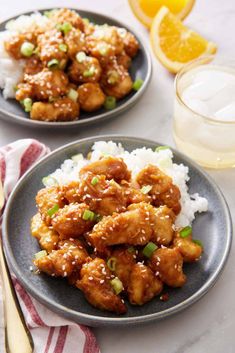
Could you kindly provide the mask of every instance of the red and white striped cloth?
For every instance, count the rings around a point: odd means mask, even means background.
[[[17,279],[13,275],[13,281],[18,298],[28,326],[32,335],[34,341],[35,347],[34,353],[99,353],[100,351],[95,338],[90,329],[86,327],[70,321],[59,316],[48,309],[33,298],[26,292]],[[51,151],[44,145],[35,140],[29,139],[23,139],[12,143],[4,147],[0,147],[0,177],[2,181],[5,202],[18,180],[25,172],[28,168],[45,155]],[[3,336],[3,332],[0,332],[0,347],[4,347]],[[1,305],[0,306],[0,317],[4,317]],[[0,304],[2,295],[0,287]],[[3,325],[0,325],[0,330],[3,330]]]

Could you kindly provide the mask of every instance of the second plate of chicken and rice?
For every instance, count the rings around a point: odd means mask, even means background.
[[[64,146],[42,160],[25,175],[13,192],[6,209],[3,226],[3,233],[7,257],[16,275],[29,292],[47,306],[65,316],[78,322],[95,326],[133,324],[160,319],[180,311],[193,303],[208,291],[215,282],[226,263],[231,243],[231,221],[228,208],[222,195],[211,179],[191,161],[179,153],[152,141],[127,137],[105,136],[86,139]],[[25,205],[23,212],[21,204]]]
[[[91,12],[65,9],[52,9],[50,10],[27,13],[13,18],[0,24],[0,87],[2,91],[0,95],[0,107],[1,117],[9,121],[37,127],[70,127],[86,125],[112,117],[131,107],[141,96],[149,83],[151,73],[151,63],[149,54],[136,34],[123,24],[111,18]]]

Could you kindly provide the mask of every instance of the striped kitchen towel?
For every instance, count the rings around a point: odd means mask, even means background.
[[[28,294],[13,274],[12,278],[15,288],[25,319],[34,341],[35,348],[34,353],[100,353],[95,337],[89,328],[70,321],[59,316],[48,309]],[[3,187],[4,201],[6,202],[12,190],[20,177],[25,173],[27,169],[44,156],[51,151],[46,146],[33,139],[23,139],[12,143],[4,147],[0,147],[0,176]],[[3,325],[0,321],[0,347],[4,347]],[[0,318],[3,317],[1,282],[0,283]],[[1,210],[4,212],[4,208]]]

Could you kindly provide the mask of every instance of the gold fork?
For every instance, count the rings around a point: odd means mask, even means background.
[[[8,267],[6,261],[1,240],[0,237],[0,263],[1,275],[3,287],[3,301],[4,309],[5,331],[5,347],[7,353],[32,353],[34,345],[32,337],[26,325],[23,314],[18,301],[13,285]],[[4,205],[4,197],[2,183],[0,178],[0,211]]]

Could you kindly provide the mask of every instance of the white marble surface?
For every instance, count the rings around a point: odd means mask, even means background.
[[[215,286],[203,299],[181,314],[161,322],[134,328],[112,329],[106,328],[94,329],[103,353],[144,353],[235,353],[235,302],[234,298],[235,286],[235,255],[234,244],[226,267],[221,277]],[[172,132],[173,94],[173,77],[164,70],[153,57],[154,73],[148,90],[139,103],[130,111],[113,121],[104,123],[99,126],[80,131],[75,131],[67,133],[59,132],[52,135],[48,132],[32,130],[0,121],[0,146],[17,139],[27,137],[33,137],[41,140],[53,149],[63,144],[82,137],[103,134],[118,133],[128,135],[134,135],[154,139],[173,146]],[[217,43],[221,55],[234,56],[235,40],[235,0],[197,0],[195,8],[186,21],[190,26]],[[0,0],[1,9],[0,14],[0,20],[36,7],[68,6],[89,9],[115,17],[133,26],[148,44],[148,33],[137,21],[132,14],[126,0],[78,0],[42,0],[38,2],[30,0]],[[224,193],[233,215],[235,211],[235,168],[234,170],[208,171],[218,184]]]

